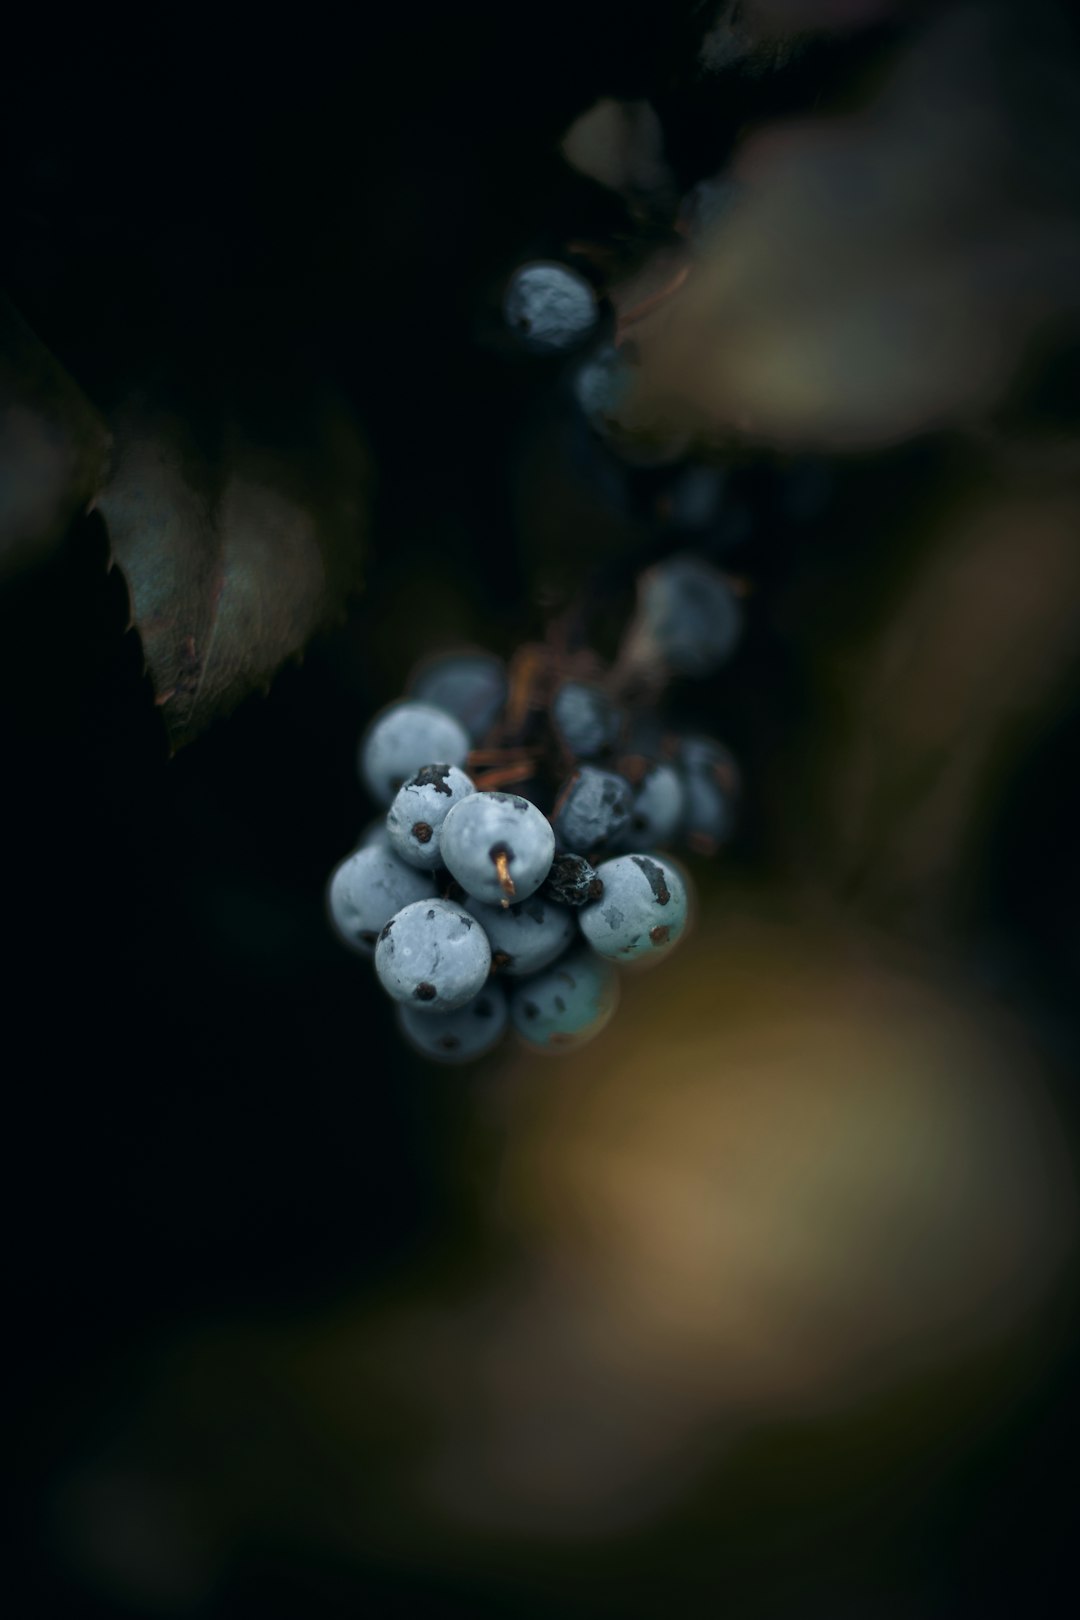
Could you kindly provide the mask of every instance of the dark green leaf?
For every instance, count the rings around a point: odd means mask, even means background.
[[[201,412],[197,438],[187,415],[134,402],[117,417],[113,475],[97,504],[108,526],[113,556],[125,575],[154,690],[174,751],[255,690],[265,690],[283,662],[300,652],[313,634],[342,614],[347,596],[359,585],[368,465],[361,435],[344,407],[300,402],[292,409],[292,426],[255,430],[219,417],[208,434]]]

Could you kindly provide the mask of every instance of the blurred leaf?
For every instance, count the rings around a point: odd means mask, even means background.
[[[870,102],[856,113],[765,126],[745,140],[734,163],[739,199],[705,240],[685,287],[633,331],[641,359],[640,384],[627,401],[623,425],[660,418],[713,442],[736,434],[761,444],[853,450],[885,446],[925,431],[984,421],[1046,341],[1080,314],[1080,171],[1076,165],[1078,88],[1069,55],[1029,36],[1029,23],[1005,11],[958,6],[947,8],[901,50]]]
[[[86,506],[104,479],[109,445],[107,429],[78,388],[5,297],[0,294],[0,579],[42,559],[64,534],[73,518]]]
[[[663,130],[656,112],[648,101],[621,101],[603,97],[575,120],[562,140],[561,149],[568,163],[580,172],[612,190],[631,197],[662,194],[671,188],[672,180],[663,153]]]
[[[291,408],[289,426],[251,431],[229,416],[214,421],[208,434],[186,414],[133,401],[121,412],[116,425],[117,450],[112,477],[97,504],[107,523],[113,554],[129,584],[134,620],[174,751],[257,689],[265,691],[282,662],[300,653],[311,636],[343,614],[347,596],[359,585],[368,463],[360,433],[348,413],[336,403]]]
[[[956,924],[976,891],[1001,787],[1021,768],[1025,753],[1076,690],[1080,643],[1080,491],[1076,447],[1067,443],[1036,456],[994,442],[992,464],[975,464],[973,488],[959,491],[938,517],[928,519],[925,559],[893,603],[887,623],[861,627],[846,649],[835,636],[823,663],[829,688],[828,711],[838,723],[827,768],[818,772],[824,801],[804,856],[806,865],[839,887],[864,915],[894,927],[941,934]]]

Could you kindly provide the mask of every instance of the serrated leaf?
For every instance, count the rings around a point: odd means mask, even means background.
[[[0,294],[0,579],[44,559],[65,533],[74,517],[87,505],[104,480],[110,439],[104,423],[60,364],[4,296]]]
[[[114,471],[97,504],[108,526],[113,557],[125,575],[154,690],[174,752],[254,691],[264,691],[281,664],[301,652],[312,635],[338,617],[360,578],[368,463],[360,431],[342,405],[296,409],[293,434],[244,432],[231,418],[195,435],[186,416],[133,402],[117,417]]]

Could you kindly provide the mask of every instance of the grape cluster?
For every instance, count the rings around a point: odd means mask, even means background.
[[[489,1052],[510,1028],[533,1049],[551,1051],[577,1047],[604,1028],[618,1003],[618,965],[656,960],[675,947],[687,929],[691,906],[690,879],[670,849],[680,844],[700,854],[716,850],[732,830],[737,789],[735,764],[721,743],[666,731],[652,708],[623,700],[627,681],[639,691],[641,674],[657,664],[670,674],[715,664],[733,645],[731,617],[697,612],[702,592],[691,590],[695,611],[674,611],[687,590],[686,570],[696,559],[674,558],[641,577],[638,609],[614,668],[599,673],[593,654],[573,656],[549,643],[522,647],[509,668],[489,652],[454,653],[416,669],[406,696],[375,717],[361,741],[358,770],[371,796],[384,811],[329,878],[328,917],[345,945],[372,959],[380,984],[395,1003],[404,1037],[424,1055],[439,1062],[465,1062]],[[725,591],[723,577],[710,569],[709,588]]]
[[[371,958],[408,1042],[437,1062],[464,1062],[490,1052],[510,1027],[528,1046],[545,1051],[575,1048],[602,1030],[616,1007],[619,983],[616,966],[655,961],[675,947],[689,926],[690,881],[671,849],[713,854],[733,831],[738,774],[727,748],[711,738],[681,734],[660,721],[659,698],[671,680],[709,676],[732,655],[742,632],[742,606],[733,582],[695,549],[671,553],[637,575],[637,603],[610,669],[562,622],[544,642],[520,647],[509,667],[489,651],[472,651],[429,659],[413,672],[406,695],[375,718],[360,743],[359,774],[383,813],[331,875],[328,916],[345,944]],[[601,299],[588,279],[569,265],[540,259],[517,268],[503,293],[503,320],[526,352],[573,362],[572,392],[579,418],[614,457],[637,468],[671,463],[673,449],[626,438],[615,419],[632,377],[627,352],[608,339]],[[713,526],[725,481],[717,468],[689,465],[675,446],[676,469],[666,486],[667,533],[688,540]]]

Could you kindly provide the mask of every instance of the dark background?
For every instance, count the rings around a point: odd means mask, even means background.
[[[600,95],[654,99],[681,189],[721,167],[746,124],[860,93],[893,47],[889,28],[810,48],[783,72],[703,81],[693,65],[701,19],[691,7],[551,3],[538,10],[414,7],[203,26],[190,18],[28,43],[5,87],[3,279],[14,303],[104,411],[138,378],[168,376],[200,403],[226,377],[242,389],[297,371],[345,391],[369,433],[376,476],[364,591],[344,628],[171,760],[100,519],[80,520],[53,561],[5,587],[0,609],[6,822],[9,1343],[14,1353],[11,1583],[20,1613],[92,1616],[144,1611],[87,1579],[57,1538],[52,1494],[74,1455],[95,1448],[150,1350],[226,1313],[305,1313],[346,1292],[374,1298],[399,1276],[467,1275],[483,1250],[469,1179],[485,1167],[469,1128],[469,1093],[406,1052],[377,988],[327,933],[323,883],[370,813],[355,775],[355,744],[369,713],[396,694],[418,655],[464,638],[507,652],[542,628],[546,557],[521,537],[520,510],[533,496],[520,457],[561,386],[557,367],[525,364],[488,339],[500,282],[514,263],[587,235],[634,265],[664,233],[561,162],[555,144],[571,120]],[[947,1462],[929,1499],[831,1509],[822,1535],[781,1529],[813,1518],[815,1451],[758,1501],[761,1549],[776,1530],[789,1556],[724,1548],[730,1585],[716,1573],[708,1480],[631,1556],[619,1546],[568,1558],[553,1597],[527,1548],[498,1571],[430,1563],[420,1535],[415,1565],[349,1565],[256,1543],[240,1546],[222,1587],[199,1614],[529,1614],[609,1611],[638,1613],[664,1612],[672,1582],[685,1612],[758,1612],[944,1616],[1056,1609],[1072,1587],[1075,1417],[1067,1326],[1045,1368],[1009,1411]],[[731,859],[752,876],[783,868],[769,786],[808,719],[805,628],[789,636],[771,605],[835,592],[885,602],[916,545],[901,516],[940,476],[949,451],[932,441],[830,468],[833,504],[808,525],[784,514],[786,461],[764,452],[739,458],[733,482],[751,522],[737,565],[756,588],[749,636],[732,670],[685,701],[738,749],[749,785],[743,831]],[[1065,1076],[1076,1054],[1078,708],[1032,729],[1021,767],[1002,788],[962,950],[976,974],[993,972]],[[604,602],[621,602],[655,539],[634,510],[574,531],[569,551]],[[882,548],[868,562],[864,534],[883,510],[895,517]],[[1057,1100],[1071,1130],[1076,1108],[1063,1078]]]

